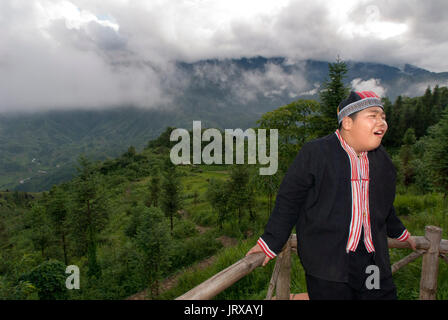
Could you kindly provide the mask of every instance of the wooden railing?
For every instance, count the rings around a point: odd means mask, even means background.
[[[448,240],[441,239],[442,229],[434,226],[425,226],[425,236],[413,236],[416,244],[416,250],[391,266],[393,274],[402,267],[423,255],[420,285],[420,300],[436,300],[439,257],[448,263]],[[256,268],[262,265],[265,257],[265,253],[256,253],[245,257],[215,275],[177,298],[176,300],[206,300],[211,299],[224,290],[251,272]],[[266,298],[268,300],[272,299],[275,288],[276,291],[276,299],[283,300],[290,300],[291,250],[296,249],[297,245],[297,238],[295,234],[292,234],[281,252],[277,257],[272,276],[270,281]],[[400,242],[394,239],[388,238],[388,244],[389,248],[411,248],[407,242]]]

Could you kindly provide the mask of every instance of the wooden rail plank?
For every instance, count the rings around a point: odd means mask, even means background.
[[[211,299],[218,294],[251,272],[256,268],[261,265],[266,257],[264,253],[256,253],[247,256],[200,284],[176,299],[177,300],[206,300]]]
[[[444,254],[440,254],[440,256],[444,261],[448,263],[448,257],[445,255]]]
[[[413,236],[414,239],[416,243],[416,250],[420,249],[427,250],[429,249],[429,242],[425,237],[421,236]],[[389,248],[410,248],[409,244],[406,242],[401,242],[395,239],[392,239],[388,238],[388,242]],[[441,240],[439,246],[440,253],[447,254],[448,252],[448,240],[442,239]]]
[[[392,270],[392,274],[399,270],[402,267],[415,260],[423,254],[425,253],[425,250],[418,250],[414,252],[413,252],[407,256],[393,264],[391,267]]]

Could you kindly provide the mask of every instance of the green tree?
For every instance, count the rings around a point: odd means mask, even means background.
[[[428,137],[425,155],[427,163],[430,169],[433,184],[437,190],[443,193],[445,199],[448,192],[448,109],[444,111],[440,120],[436,125],[429,127],[428,132]]]
[[[439,85],[436,85],[433,90],[432,97],[432,101],[431,118],[435,123],[440,118],[443,109],[441,101],[441,91],[439,87]]]
[[[257,122],[259,126],[258,129],[277,129],[279,138],[278,141],[278,160],[279,170],[284,172],[289,166],[293,159],[304,143],[316,137],[317,124],[319,118],[315,115],[319,108],[319,104],[315,101],[311,100],[304,100],[300,99],[289,104],[278,108],[270,112],[265,113]],[[271,139],[267,138],[268,148]]]
[[[409,98],[406,98],[404,105],[403,116],[402,114],[403,119],[402,121],[404,129],[404,134],[407,129],[413,127],[415,122],[415,116],[414,105],[413,101]]]
[[[424,94],[421,98],[422,103],[423,107],[423,113],[419,115],[418,119],[423,123],[425,129],[426,128],[427,128],[434,124],[439,120],[437,119],[432,119],[433,111],[433,99],[432,92],[430,86],[428,86]]]
[[[252,223],[254,223],[256,219],[255,211],[256,207],[256,198],[258,187],[257,183],[256,178],[259,174],[259,171],[255,169],[257,168],[255,167],[250,167],[249,170],[249,180],[247,186],[247,199],[246,206],[249,212],[249,216],[251,224]]]
[[[391,116],[389,117],[388,126],[388,133],[392,146],[399,147],[405,130],[404,115],[404,111],[403,100],[402,96],[398,96],[393,105],[392,112]]]
[[[135,147],[131,145],[128,149],[126,153],[123,154],[123,156],[131,159],[135,158],[136,154],[137,155]]]
[[[41,252],[42,258],[46,258],[45,250],[49,247],[53,240],[53,231],[51,227],[51,222],[49,217],[46,212],[45,208],[42,204],[38,203],[33,204],[31,210],[29,211],[27,220],[31,227],[31,239],[33,244],[35,248]]]
[[[157,207],[158,205],[158,201],[160,193],[160,177],[157,171],[151,178],[150,180],[149,187],[149,206],[153,206]]]
[[[218,219],[217,218],[217,223],[221,231],[223,226],[223,222],[228,218],[230,211],[230,205],[229,200],[231,191],[229,186],[231,185],[226,181],[222,181],[211,177],[208,188],[206,192],[206,197],[213,209],[216,211]]]
[[[67,221],[69,214],[69,202],[67,193],[67,187],[63,185],[61,186],[54,186],[50,191],[49,196],[46,203],[46,210],[51,220],[52,224],[55,234],[59,239],[64,258],[64,263],[68,266],[68,247],[67,238],[69,231]]]
[[[268,216],[271,214],[273,206],[272,206],[275,194],[276,194],[280,185],[280,175],[278,171],[275,175],[255,175],[254,182],[257,186],[257,190],[263,194],[268,196],[268,204],[267,208]]]
[[[138,205],[131,207],[127,212],[129,216],[130,214],[130,220],[127,226],[126,225],[125,233],[127,237],[133,238],[136,236],[138,227],[141,223],[142,219],[142,212],[145,211],[145,207],[139,204],[136,204]]]
[[[414,122],[416,137],[419,138],[425,135],[427,128],[425,125],[424,121],[421,121],[420,118],[422,117],[425,108],[421,99],[418,99],[418,100],[416,104],[415,118],[419,120]]]
[[[77,242],[82,254],[87,253],[88,263],[88,270],[87,275],[90,277],[95,277],[99,278],[101,274],[101,269],[97,260],[97,246],[98,242],[97,238],[99,233],[106,225],[108,218],[108,210],[107,199],[101,177],[95,165],[89,161],[86,157],[80,156],[78,160],[79,167],[77,167],[78,175],[74,180],[74,205],[73,212],[70,223],[73,227],[77,238]]]
[[[137,227],[137,231],[135,241],[141,261],[144,280],[150,288],[152,298],[156,297],[159,293],[159,281],[164,274],[164,270],[168,269],[170,265],[171,245],[171,241],[170,232],[166,223],[163,212],[158,207],[152,207],[148,208],[145,208],[142,214],[141,224]]]
[[[238,222],[240,225],[245,209],[247,208],[247,204],[251,195],[248,189],[249,177],[249,171],[246,165],[233,165],[230,170],[230,176],[229,187],[231,191],[229,200],[231,205],[232,211],[237,213]]]
[[[48,260],[34,268],[28,273],[23,275],[18,279],[21,281],[27,281],[33,284],[37,288],[40,301],[41,300],[62,300],[68,298],[65,283],[67,275],[65,273],[65,265],[61,262],[57,260]]]
[[[164,162],[164,167],[162,189],[161,207],[166,216],[170,218],[170,226],[171,234],[173,234],[173,230],[174,224],[173,220],[178,211],[181,207],[182,203],[181,194],[181,183],[179,174],[175,165],[171,161],[169,157],[165,157]]]
[[[414,182],[416,187],[418,191],[422,194],[433,192],[433,187],[431,179],[431,170],[426,162],[425,155],[426,153],[427,137],[425,136],[416,141],[413,149],[415,153],[414,154],[415,156],[413,160],[411,160],[411,164],[414,169]]]
[[[329,63],[329,70],[328,79],[323,83],[322,88],[319,93],[321,102],[320,107],[321,116],[318,134],[320,136],[328,135],[336,130],[338,126],[337,115],[337,108],[341,101],[347,98],[351,89],[344,84],[344,80],[347,76],[348,69],[347,64],[338,57],[334,63]]]
[[[414,157],[413,148],[416,142],[415,133],[414,128],[409,128],[406,132],[403,139],[403,144],[400,150],[399,154],[401,161],[401,167],[403,171],[403,183],[406,188],[413,182],[414,173],[414,169],[412,165],[412,161]]]
[[[175,146],[176,142],[171,142],[170,139],[171,132],[177,128],[174,127],[166,127],[164,131],[161,133],[159,137],[153,140],[149,141],[146,148],[153,149],[158,153],[162,151],[171,148],[174,144]]]

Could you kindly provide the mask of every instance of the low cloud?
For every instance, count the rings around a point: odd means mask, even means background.
[[[242,66],[229,59],[224,59],[217,63],[202,63],[194,64],[190,74],[183,73],[181,77],[186,79],[186,83],[193,81],[196,86],[204,86],[213,85],[221,89],[230,91],[229,98],[236,99],[238,103],[242,104],[257,100],[261,97],[266,98],[276,98],[288,96],[290,98],[298,97],[304,89],[308,88],[308,83],[304,77],[304,71],[299,64],[292,65],[292,62],[286,60],[275,62],[259,62],[256,67],[252,68],[247,66]],[[254,60],[249,63],[256,63],[258,61]]]
[[[448,81],[441,82],[439,81],[423,81],[425,82],[421,82],[410,85],[407,89],[407,90],[402,93],[402,95],[412,97],[418,96],[422,96],[425,92],[427,88],[434,89],[434,88],[437,84],[440,88],[444,86],[448,87]]]
[[[307,86],[307,82],[304,78],[300,70],[290,73],[286,72],[281,66],[271,63],[267,63],[264,71],[247,71],[243,73],[241,81],[233,86],[234,91],[237,96],[241,98],[243,102],[254,100],[260,95],[262,95],[266,98],[271,98],[280,96],[297,97]]]
[[[351,87],[356,91],[371,91],[375,92],[378,96],[383,97],[387,96],[386,95],[387,89],[380,85],[380,79],[374,79],[374,78],[367,80],[363,80],[360,78],[356,78],[351,81]]]

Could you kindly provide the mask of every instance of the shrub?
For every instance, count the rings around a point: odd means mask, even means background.
[[[196,230],[195,225],[194,223],[188,220],[186,220],[182,219],[177,221],[174,226],[173,231],[174,236],[176,239],[180,239],[190,237],[195,235],[198,234],[198,230]]]
[[[436,207],[440,201],[440,196],[433,194],[429,194],[422,196],[413,195],[407,194],[402,195],[396,195],[395,202],[394,200],[394,205],[397,215],[408,215],[412,213],[418,213],[424,210],[427,210]]]
[[[41,300],[46,300],[67,299],[67,289],[65,285],[66,278],[65,269],[65,265],[61,262],[57,260],[50,260],[42,263],[20,278],[19,281],[29,282],[37,288],[40,301]]]
[[[176,241],[171,259],[172,259],[172,265],[173,269],[190,265],[196,261],[206,258],[214,254],[218,249],[222,247],[221,243],[217,241],[212,233],[205,233],[205,234],[190,238]]]

